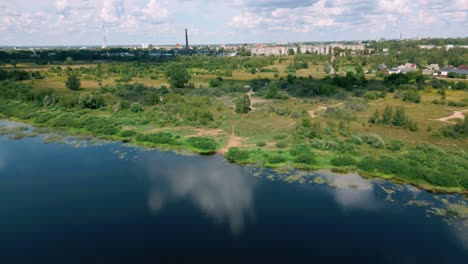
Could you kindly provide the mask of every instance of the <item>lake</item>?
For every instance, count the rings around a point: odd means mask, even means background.
[[[158,263],[162,260],[209,260],[221,263],[234,260],[245,261],[277,261],[317,263],[468,263],[468,224],[466,219],[456,219],[449,214],[442,216],[439,209],[450,203],[466,205],[467,200],[458,195],[434,195],[407,185],[398,185],[382,180],[366,180],[355,174],[335,175],[327,171],[302,173],[298,172],[279,173],[266,169],[239,166],[229,163],[221,156],[184,155],[168,151],[150,150],[114,142],[97,142],[68,138],[53,143],[49,134],[12,141],[9,135],[1,135],[0,140],[0,263]],[[10,122],[0,122],[4,126],[15,126]]]

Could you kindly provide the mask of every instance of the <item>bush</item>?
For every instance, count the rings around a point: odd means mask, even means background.
[[[276,164],[285,162],[286,160],[287,159],[283,156],[279,155],[272,155],[267,158],[268,163],[272,164]]]
[[[297,163],[306,164],[311,165],[316,163],[316,161],[315,157],[312,153],[306,154],[308,153],[301,153],[294,158],[294,162]]]
[[[71,90],[75,91],[80,89],[81,85],[81,81],[80,80],[76,74],[73,74],[69,75],[66,82],[65,83],[66,87]]]
[[[395,151],[401,150],[401,148],[404,144],[404,142],[400,140],[392,140],[387,144],[386,148],[390,150]]]
[[[282,141],[283,142],[278,142],[276,143],[276,147],[281,148],[286,148],[287,147],[287,143]]]
[[[133,103],[132,105],[131,103],[130,110],[135,113],[136,113],[144,111],[142,107],[139,103]]]
[[[375,148],[381,148],[385,147],[385,143],[381,137],[375,134],[370,134],[365,136],[365,139],[367,143]]]
[[[256,146],[261,147],[263,147],[267,145],[267,143],[265,142],[257,142]]]
[[[403,101],[413,102],[416,103],[420,103],[421,99],[421,95],[415,90],[407,90],[403,95]]]
[[[137,134],[136,131],[132,130],[124,130],[120,132],[120,136],[123,137],[132,137],[136,135]]]
[[[217,147],[216,141],[210,138],[202,137],[191,137],[186,141],[194,147],[204,152],[209,153],[216,151]]]
[[[354,165],[357,163],[355,159],[350,156],[341,156],[334,158],[331,160],[331,164],[334,166],[349,166]]]
[[[236,147],[231,147],[233,148],[229,148],[228,152],[225,155],[225,156],[228,160],[235,161],[240,161],[249,159],[249,157],[250,153],[248,151],[240,150],[240,149]]]
[[[450,101],[448,102],[448,106],[461,107],[465,107],[467,104],[464,102],[460,102],[462,101],[458,102]]]
[[[78,103],[81,107],[85,108],[94,109],[98,109],[104,106],[105,106],[105,101],[103,97],[102,96],[88,93],[84,93],[80,95],[78,99]]]
[[[377,161],[374,157],[370,156],[365,156],[358,164],[358,168],[362,170],[367,172],[371,172],[375,170]]]
[[[180,145],[182,144],[178,141],[178,137],[173,135],[173,134],[166,132],[158,132],[160,133],[146,134],[138,134],[136,138],[139,141],[145,142],[149,142],[154,144],[175,145]]]

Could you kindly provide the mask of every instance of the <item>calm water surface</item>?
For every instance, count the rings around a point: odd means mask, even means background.
[[[68,144],[58,143],[43,144],[44,136],[11,141],[6,134],[0,138],[0,263],[158,263],[159,259],[185,259],[193,261],[200,258],[223,262],[233,260],[265,261],[284,260],[311,263],[329,262],[344,263],[468,263],[468,225],[466,221],[437,216],[432,212],[446,202],[466,203],[465,199],[456,195],[432,195],[409,186],[396,185],[383,181],[369,181],[352,174],[339,176],[324,172],[307,175],[305,183],[288,183],[284,181],[287,176],[251,167],[242,167],[227,163],[221,156],[190,156],[139,148],[116,143],[88,144],[84,141],[72,141]],[[327,184],[320,184],[316,177],[326,180]]]

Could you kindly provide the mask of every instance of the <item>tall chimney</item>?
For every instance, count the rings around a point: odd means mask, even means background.
[[[186,50],[189,50],[188,33],[187,29],[185,29],[185,33],[186,45]]]

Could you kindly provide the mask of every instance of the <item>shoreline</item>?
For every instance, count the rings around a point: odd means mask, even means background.
[[[234,161],[226,157],[225,153],[219,152],[227,146],[218,147],[217,151],[203,152],[195,148],[189,148],[183,145],[177,146],[156,144],[148,142],[142,142],[132,138],[124,138],[120,136],[114,136],[95,134],[85,130],[63,127],[52,127],[34,123],[29,120],[24,120],[16,118],[11,118],[0,117],[0,121],[15,122],[30,125],[36,128],[44,128],[49,129],[52,131],[60,131],[76,135],[87,136],[91,138],[108,140],[114,142],[128,143],[140,147],[166,151],[174,151],[179,153],[188,152],[198,155],[219,155],[229,162],[241,166],[254,165],[260,168],[268,168],[277,171],[284,169],[292,170],[296,170],[300,172],[312,172],[322,170],[328,170],[334,173],[340,174],[351,173],[355,173],[366,179],[380,179],[389,181],[396,184],[407,184],[434,194],[458,194],[468,198],[468,190],[464,190],[458,187],[443,187],[421,182],[412,181],[400,178],[396,175],[389,175],[378,172],[366,172],[354,167],[350,167],[322,166],[318,167],[314,165],[306,168],[305,166],[299,166],[296,164],[288,164],[268,165],[264,164],[260,166],[252,161]]]

